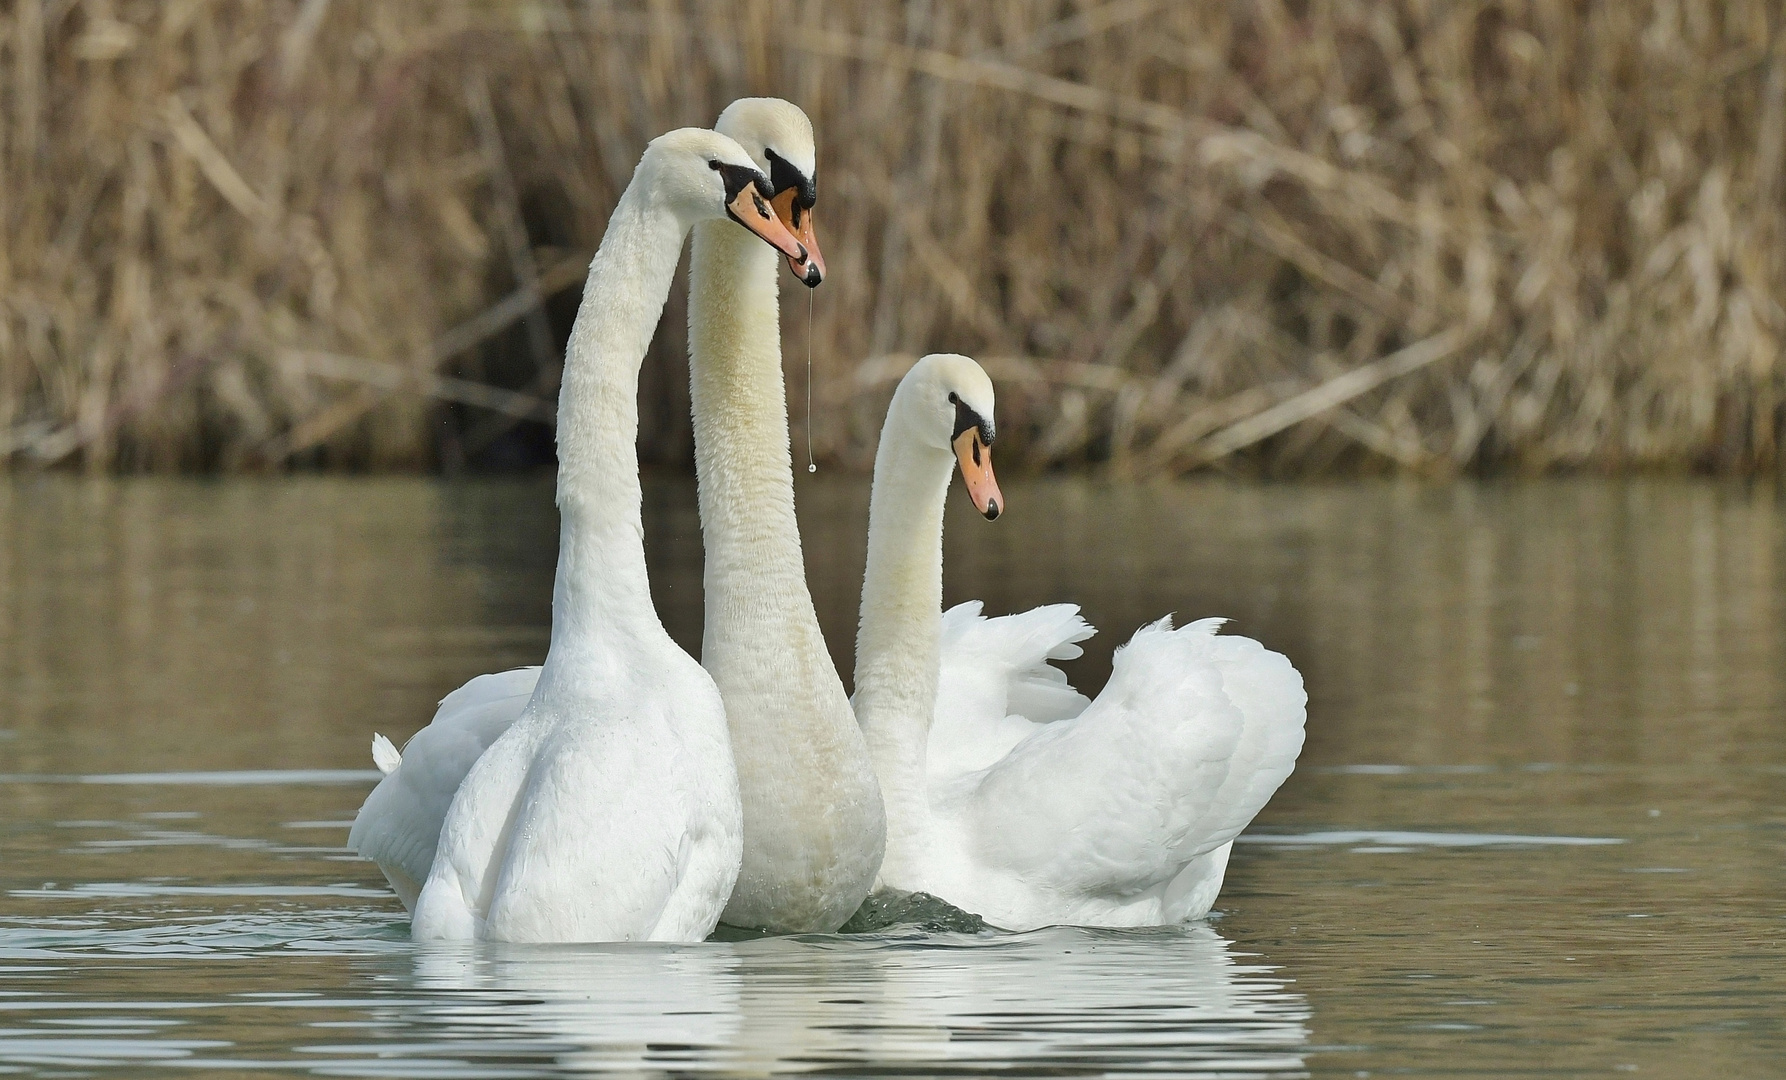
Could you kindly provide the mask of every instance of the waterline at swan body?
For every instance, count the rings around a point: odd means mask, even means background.
[[[411,904],[415,938],[532,941],[701,940],[714,928],[738,872],[743,823],[723,706],[711,678],[664,630],[650,598],[644,557],[636,451],[638,375],[688,231],[696,222],[731,217],[791,258],[803,249],[769,208],[769,182],[735,142],[715,132],[682,128],[652,141],[619,201],[592,265],[567,351],[557,425],[561,527],[549,652],[541,668],[481,677],[447,698],[428,729],[395,761],[387,746],[378,756],[391,770],[361,809],[349,845],[379,863],[397,889],[422,882]],[[442,791],[485,739],[490,740],[454,787],[442,820],[432,818]]]
[[[1111,679],[1094,701],[1077,693],[1049,660],[1073,658],[1092,631],[1073,605],[1049,605],[1020,614],[987,620],[975,602],[942,613],[942,505],[958,464],[976,508],[991,519],[1005,508],[992,471],[993,389],[982,369],[967,357],[944,354],[921,359],[895,391],[877,451],[857,653],[855,709],[867,738],[887,806],[888,838],[880,885],[933,894],[1004,929],[1025,930],[1052,924],[1127,926],[1171,924],[1207,915],[1220,890],[1231,844],[1290,773],[1303,743],[1306,696],[1300,676],[1285,658],[1250,639],[1216,633],[1222,619],[1207,619],[1174,630],[1169,617],[1140,630],[1117,654]]]
[[[695,226],[690,267],[689,333],[691,396],[705,559],[705,623],[701,659],[722,693],[731,730],[743,809],[744,847],[741,874],[722,919],[728,924],[786,932],[833,932],[861,906],[881,863],[885,832],[881,795],[864,740],[820,630],[810,593],[795,512],[778,309],[779,255],[731,221],[715,220]],[[720,117],[716,129],[733,137],[771,177],[775,207],[808,250],[809,262],[794,269],[810,287],[823,280],[823,264],[812,229],[816,152],[809,120],[797,107],[779,99],[749,98],[734,102]]]

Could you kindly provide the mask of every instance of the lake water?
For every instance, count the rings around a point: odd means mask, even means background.
[[[372,778],[367,742],[376,728],[402,742],[465,677],[543,657],[556,532],[549,483],[373,479],[110,481],[24,476],[0,484],[0,1072],[32,1076],[287,1075],[434,1077],[816,1073],[828,1075],[1637,1076],[1732,1077],[1786,1075],[1786,504],[1778,489],[1681,481],[1114,487],[1075,481],[1009,483],[1010,512],[989,525],[952,492],[946,563],[949,599],[985,598],[989,613],[1073,599],[1103,631],[1071,674],[1093,690],[1107,674],[1110,650],[1146,619],[1217,614],[1295,660],[1311,688],[1307,746],[1298,769],[1240,843],[1209,923],[1169,930],[953,936],[903,932],[662,947],[417,947],[376,869],[340,848]],[[824,475],[799,480],[810,573],[828,637],[847,671],[867,504],[862,482]],[[665,478],[646,487],[649,546],[660,611],[685,645],[700,640],[699,537],[691,482]]]

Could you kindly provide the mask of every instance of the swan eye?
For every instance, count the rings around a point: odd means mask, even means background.
[[[948,395],[948,401],[954,405],[958,405],[961,403],[957,393],[952,391]]]

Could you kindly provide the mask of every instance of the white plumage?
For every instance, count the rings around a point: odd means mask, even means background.
[[[723,917],[728,924],[786,932],[833,932],[855,912],[871,888],[882,857],[885,825],[879,786],[843,686],[821,633],[808,585],[794,501],[778,312],[779,262],[775,252],[729,221],[697,225],[691,242],[689,316],[690,388],[703,543],[705,620],[700,660],[720,687],[733,737],[745,831],[741,872]],[[776,98],[745,98],[730,104],[716,124],[789,190],[777,191],[777,207],[811,193],[817,158],[809,120],[797,107]],[[811,208],[795,202],[803,242],[813,244]]]
[[[366,802],[349,838],[355,849],[375,859],[412,911],[412,934],[419,939],[488,939],[518,941],[701,940],[713,930],[738,874],[742,848],[741,810],[724,709],[712,679],[664,630],[650,598],[642,540],[636,449],[638,372],[669,289],[684,237],[696,222],[731,216],[792,256],[801,246],[767,209],[768,181],[733,140],[713,132],[684,128],[653,140],[614,212],[593,263],[567,352],[558,421],[560,536],[550,648],[543,667],[480,677],[444,699],[434,721],[398,755],[375,742],[375,761],[393,766]]]
[[[479,757],[517,719],[531,697],[540,672],[538,665],[476,677],[443,698],[430,724],[413,735],[400,754],[383,735],[374,736],[374,761],[385,775],[366,800],[350,832],[347,846],[378,864],[407,909],[413,910],[433,862],[441,828],[456,791]]]
[[[777,319],[777,253],[728,221],[697,224],[691,259],[691,372],[707,566],[707,626],[702,659],[722,690],[738,768],[746,831],[742,872],[730,898],[727,921],[785,931],[832,931],[856,909],[879,869],[884,832],[879,789],[852,713],[819,631],[805,577],[794,511]],[[442,701],[432,721],[398,753],[380,735],[374,742],[374,759],[388,775],[368,799],[350,835],[350,846],[378,862],[406,906],[412,908],[430,868],[451,798],[479,756],[521,716],[541,670],[534,667],[475,678]],[[761,168],[773,153],[810,180],[816,158],[810,123],[799,109],[782,100],[751,98],[732,103],[719,124]]]
[[[1090,703],[1047,660],[1072,658],[1092,631],[1072,605],[1054,605],[989,620],[972,601],[945,613],[936,717],[928,743],[928,774],[940,843],[969,846],[937,859],[926,889],[1001,926],[1026,929],[1048,924],[1151,925],[1181,922],[1206,915],[1220,887],[1230,844],[1292,770],[1302,744],[1305,695],[1300,678],[1286,658],[1247,638],[1216,635],[1221,619],[1205,619],[1173,631],[1169,619],[1141,628],[1117,654],[1109,683]]]
[[[1056,923],[1127,926],[1174,923],[1206,915],[1220,890],[1232,841],[1289,775],[1302,746],[1306,699],[1301,678],[1287,659],[1244,637],[1217,635],[1221,619],[1205,619],[1173,630],[1170,617],[1142,628],[1117,652],[1109,684],[1090,702],[1048,661],[1074,658],[1093,631],[1073,605],[1056,604],[1001,618],[984,618],[976,601],[941,614],[941,509],[955,462],[949,448],[963,407],[990,426],[993,389],[980,368],[966,357],[942,356],[921,360],[896,392],[877,457],[855,700],[889,800],[889,840],[881,883],[898,889],[929,892],[1006,929],[1023,930]]]

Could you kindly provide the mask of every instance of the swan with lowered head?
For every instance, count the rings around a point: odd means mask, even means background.
[[[991,466],[993,387],[982,369],[967,356],[926,356],[901,381],[889,409],[876,456],[853,702],[869,744],[887,806],[888,842],[879,882],[893,889],[931,893],[1004,929],[1025,930],[1051,924],[1122,926],[1172,924],[1206,915],[1221,887],[1231,843],[1291,772],[1302,745],[1306,698],[1301,677],[1285,658],[1246,638],[1216,635],[1219,618],[1172,629],[1170,617],[1143,628],[1116,654],[1112,678],[1096,700],[1087,702],[1048,661],[1075,658],[1092,631],[1073,605],[1050,605],[1003,618],[983,618],[977,601],[941,613],[942,515],[950,478],[958,463],[973,504],[990,520],[1004,505]]]
[[[730,216],[789,256],[802,257],[801,246],[770,209],[768,181],[735,142],[715,132],[684,128],[653,139],[619,201],[591,267],[567,351],[558,422],[560,541],[548,656],[538,671],[480,677],[446,699],[430,728],[441,731],[398,756],[386,742],[374,751],[389,772],[361,809],[349,845],[377,861],[412,909],[415,938],[527,941],[702,940],[714,927],[736,877],[741,855],[742,819],[723,706],[710,676],[668,637],[652,604],[644,559],[636,454],[638,375],[688,231],[697,222]],[[430,815],[449,783],[453,790],[443,820]],[[519,714],[497,721],[533,679]],[[470,753],[488,735],[487,750]]]
[[[701,659],[721,691],[733,737],[744,819],[743,868],[722,920],[729,924],[788,932],[832,932],[853,914],[872,886],[883,852],[885,825],[880,790],[862,735],[819,628],[806,577],[795,511],[778,316],[778,254],[732,222],[715,219],[695,226],[690,267],[689,337],[691,392],[705,559],[705,627]],[[801,109],[777,98],[743,98],[729,105],[715,127],[734,138],[771,177],[775,207],[806,247],[807,261],[789,260],[807,286],[818,286],[825,271],[812,228],[816,155],[811,124]]]

